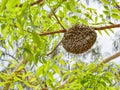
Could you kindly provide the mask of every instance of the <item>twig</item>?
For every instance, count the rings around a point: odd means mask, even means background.
[[[18,62],[18,59],[16,58],[12,55],[8,53],[4,53],[4,54],[9,56]]]
[[[64,30],[66,30],[62,24],[61,23],[54,11],[51,7],[50,5],[48,6],[50,7],[52,14],[53,12],[53,14],[57,21]]]
[[[38,0],[34,2],[29,5],[32,6],[38,4],[43,4],[44,0]],[[18,7],[22,7],[23,5],[24,4],[20,4],[19,6],[18,4]]]
[[[59,33],[65,33],[67,31],[65,30],[57,30],[59,31],[47,32],[41,33],[38,35],[42,36],[54,34]]]
[[[51,11],[56,19],[58,23],[59,24],[61,24],[59,25],[63,28],[62,32],[63,30],[66,31],[66,30],[62,24],[61,23],[54,11],[49,4],[49,8],[50,6]],[[47,54],[47,56],[53,53],[61,43],[63,41],[61,40],[57,45],[51,52]]]
[[[66,30],[59,20],[58,18],[52,9],[51,9],[53,13],[53,14],[60,25],[64,30]]]
[[[63,82],[62,83],[60,86],[56,87],[56,90],[60,89],[58,88],[63,88],[64,86],[68,81],[68,79],[67,79]]]
[[[112,28],[116,28],[120,27],[120,24],[111,24],[113,25],[99,27],[91,27],[95,30],[103,30]],[[48,32],[40,33],[39,35],[41,36],[54,34],[59,33],[65,33],[67,31],[65,30],[57,30],[59,31]]]
[[[99,27],[93,27],[93,29],[98,30],[103,30],[112,28],[116,28],[120,27],[120,24],[114,24],[112,25]]]
[[[63,41],[61,40],[52,51],[47,54],[47,56],[48,56],[54,52],[61,43]]]
[[[120,56],[120,52],[117,53],[107,58],[100,63],[100,65],[102,65],[109,62],[110,61]]]
[[[120,24],[111,24],[113,25],[99,27],[91,27],[95,30],[104,30],[105,29],[116,28],[120,27]],[[58,31],[48,32],[39,33],[40,36],[50,35],[60,33],[64,33],[68,30],[56,30]],[[32,32],[26,31],[30,33]]]
[[[113,55],[105,59],[99,64],[97,66],[93,71],[94,72],[96,72],[98,68],[109,62],[114,59],[120,56],[120,52],[116,53]]]
[[[56,11],[61,5],[60,3],[57,7],[53,8],[53,11],[56,12]],[[51,11],[48,15],[49,19],[50,17],[51,19],[52,13]],[[66,1],[68,0],[62,0],[61,4],[62,3]]]
[[[119,10],[120,10],[120,7],[117,3],[115,7]]]

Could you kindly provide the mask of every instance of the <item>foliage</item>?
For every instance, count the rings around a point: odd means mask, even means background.
[[[71,58],[68,63],[65,56],[63,58],[63,51],[60,47],[61,51],[56,50],[50,57],[46,55],[49,51],[53,49],[62,38],[62,34],[46,35],[40,37],[40,33],[47,32],[51,32],[63,29],[60,24],[61,23],[66,29],[73,25],[78,23],[87,25],[92,26],[96,26],[109,25],[111,21],[105,17],[108,17],[114,20],[120,20],[120,10],[117,8],[112,8],[120,3],[113,0],[109,0],[110,2],[106,0],[98,0],[104,6],[104,12],[98,13],[96,9],[87,6],[84,2],[84,0],[45,0],[47,1],[41,0],[36,1],[34,0],[2,0],[0,3],[0,59],[2,63],[3,61],[2,67],[5,67],[1,70],[0,77],[0,89],[6,90],[10,89],[14,89],[23,90],[26,88],[30,90],[48,90],[46,89],[55,90],[101,90],[99,89],[106,90],[115,90],[120,88],[117,84],[120,79],[120,72],[119,74],[120,67],[115,64],[106,65],[98,67],[99,61],[93,63],[87,64],[79,61],[75,63],[75,59]],[[51,10],[53,10],[60,21],[59,24]],[[114,32],[110,29],[110,31],[104,30],[107,35],[109,35],[109,31]],[[101,34],[103,32],[97,31]],[[70,65],[70,68],[66,67]]]

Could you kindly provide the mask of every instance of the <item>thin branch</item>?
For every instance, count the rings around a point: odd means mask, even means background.
[[[9,62],[11,65],[11,62],[7,60],[3,59],[0,58],[0,61],[7,62]]]
[[[97,66],[93,71],[94,72],[96,72],[98,68],[109,62],[114,59],[119,57],[120,56],[120,52],[119,52],[117,53],[116,53],[113,55],[105,59],[99,64]]]
[[[65,32],[66,30],[62,24],[61,23],[54,11],[50,5],[49,6],[51,10],[51,11],[56,19],[58,23],[59,25],[60,23],[60,25],[63,29]],[[63,41],[61,40],[57,45],[51,52],[47,54],[47,56],[53,53],[61,43]]]
[[[57,21],[64,30],[66,30],[62,24],[61,23],[54,11],[51,7],[50,5],[48,6],[50,7],[52,14],[53,12],[53,14]]]
[[[65,33],[67,31],[65,30],[57,30],[59,31],[47,32],[41,33],[38,35],[42,36],[54,34],[61,33]]]
[[[116,28],[120,27],[120,24],[114,24],[112,25],[99,27],[93,27],[93,29],[98,30],[103,30],[112,28]]]
[[[53,11],[56,12],[56,11],[61,5],[60,3],[57,7],[53,8]],[[51,19],[52,13],[51,11],[48,15],[49,19],[50,17]],[[66,1],[68,0],[62,0],[61,4],[62,2],[62,4]]]
[[[112,28],[116,28],[120,27],[120,24],[111,24],[113,25],[99,27],[91,27],[95,30],[103,30]],[[61,33],[65,33],[67,31],[65,30],[56,30],[58,31],[49,32],[45,32],[38,34],[41,36],[49,35],[54,34]],[[28,30],[28,32],[29,32],[29,31]],[[30,31],[30,33],[31,33],[31,32]]]
[[[105,29],[116,28],[120,27],[120,24],[113,24],[108,26],[102,26],[102,27],[92,27],[94,30],[105,30]],[[67,30],[57,30],[57,31],[53,31],[53,32],[43,32],[43,33],[39,33],[40,36],[45,36],[45,35],[52,35],[52,34],[57,34],[57,33],[65,33]],[[29,31],[26,31],[26,32],[33,33]],[[24,30],[25,31],[25,30]]]
[[[65,79],[63,83],[62,81],[62,84],[60,86],[56,87],[56,90],[60,89],[58,88],[63,88],[64,87],[67,82],[68,84],[68,79],[66,79],[66,81]]]
[[[117,53],[107,58],[100,63],[100,65],[107,63],[114,59],[119,57],[120,56],[120,52]]]
[[[4,53],[4,54],[9,56],[18,62],[18,59],[16,58],[12,55],[8,53]]]
[[[38,1],[31,3],[30,6],[32,6],[38,4],[43,4],[44,0],[38,0]]]
[[[116,4],[115,8],[116,7],[119,11],[120,9],[120,5]]]
[[[52,9],[53,14],[62,28],[65,30],[66,30],[59,20],[57,16],[56,15]]]
[[[30,6],[33,6],[37,4],[43,4],[44,0],[38,0],[30,4]],[[18,4],[18,7],[22,7],[23,5],[24,4],[20,4],[19,6]]]
[[[48,56],[54,52],[61,43],[63,41],[61,40],[52,51],[47,54],[47,56]]]

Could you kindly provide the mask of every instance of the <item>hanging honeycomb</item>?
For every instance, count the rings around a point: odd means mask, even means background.
[[[81,25],[76,25],[72,27],[67,30],[67,32],[65,32],[62,40],[62,44],[64,48],[66,51],[71,53],[78,54],[88,51],[93,45],[95,43],[97,36],[97,35],[94,29],[90,28],[89,26]]]

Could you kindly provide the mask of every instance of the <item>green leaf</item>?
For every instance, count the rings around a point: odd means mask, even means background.
[[[117,14],[112,14],[112,18],[116,19],[120,19],[120,16]]]
[[[33,31],[32,34],[32,36],[33,42],[37,44],[37,46],[42,46],[40,41],[40,37],[37,33]]]
[[[88,25],[87,21],[86,20],[82,18],[78,18],[80,23],[87,25]]]
[[[0,12],[2,12],[5,8],[6,5],[9,0],[2,0]]]
[[[102,31],[100,30],[98,30],[98,32],[101,36],[102,35]]]
[[[9,39],[8,42],[11,48],[13,49],[13,46],[11,41]]]
[[[104,30],[107,35],[110,36],[107,30]]]
[[[62,65],[66,65],[65,61],[63,60],[59,60],[59,63]]]
[[[22,70],[23,68],[24,70],[24,64],[20,66],[19,67],[17,70],[18,71]]]
[[[19,77],[16,76],[14,76],[14,82],[18,82],[18,81],[22,82],[21,78],[18,78],[21,77],[21,75],[19,75]]]
[[[100,0],[106,5],[110,4],[109,3],[108,0]]]
[[[60,73],[59,69],[57,65],[52,65],[53,70],[57,73],[60,74]]]
[[[45,65],[44,63],[44,71],[46,75],[47,73],[50,68],[50,65],[51,63],[49,59]]]
[[[112,14],[119,14],[120,12],[117,8],[114,8],[111,10]]]
[[[110,30],[109,28],[110,32],[114,33],[114,32],[111,28]]]
[[[66,3],[66,8],[72,12],[75,12],[75,4],[76,4],[75,0],[68,0],[70,1]]]
[[[54,81],[53,75],[50,71],[48,74],[48,78],[52,81]]]
[[[12,8],[15,9],[12,7],[16,7],[20,2],[20,0],[8,0],[8,3],[6,5],[9,10]]]
[[[8,68],[12,68],[16,66],[17,62],[16,64],[15,62],[10,65],[9,66]]]
[[[71,16],[73,17],[69,17],[69,22],[72,24],[77,23],[79,19],[78,18],[77,16]]]
[[[42,74],[43,74],[44,66],[43,65],[39,67],[36,72],[36,75],[39,76]]]
[[[32,53],[29,47],[24,47],[24,50],[28,53],[32,55]]]
[[[17,84],[18,90],[23,90],[23,86],[21,84]]]
[[[35,86],[34,86],[27,81],[24,81],[24,84],[29,87],[31,88],[35,88]]]
[[[4,82],[0,82],[0,86],[4,86],[6,84]]]
[[[82,3],[79,4],[83,7],[82,8],[86,9],[86,6]]]
[[[103,7],[107,10],[109,10],[109,6],[105,6]]]
[[[108,16],[110,16],[110,12],[108,11],[104,11],[102,12]]]
[[[95,19],[95,23],[99,22],[98,21],[98,16],[96,16]]]

